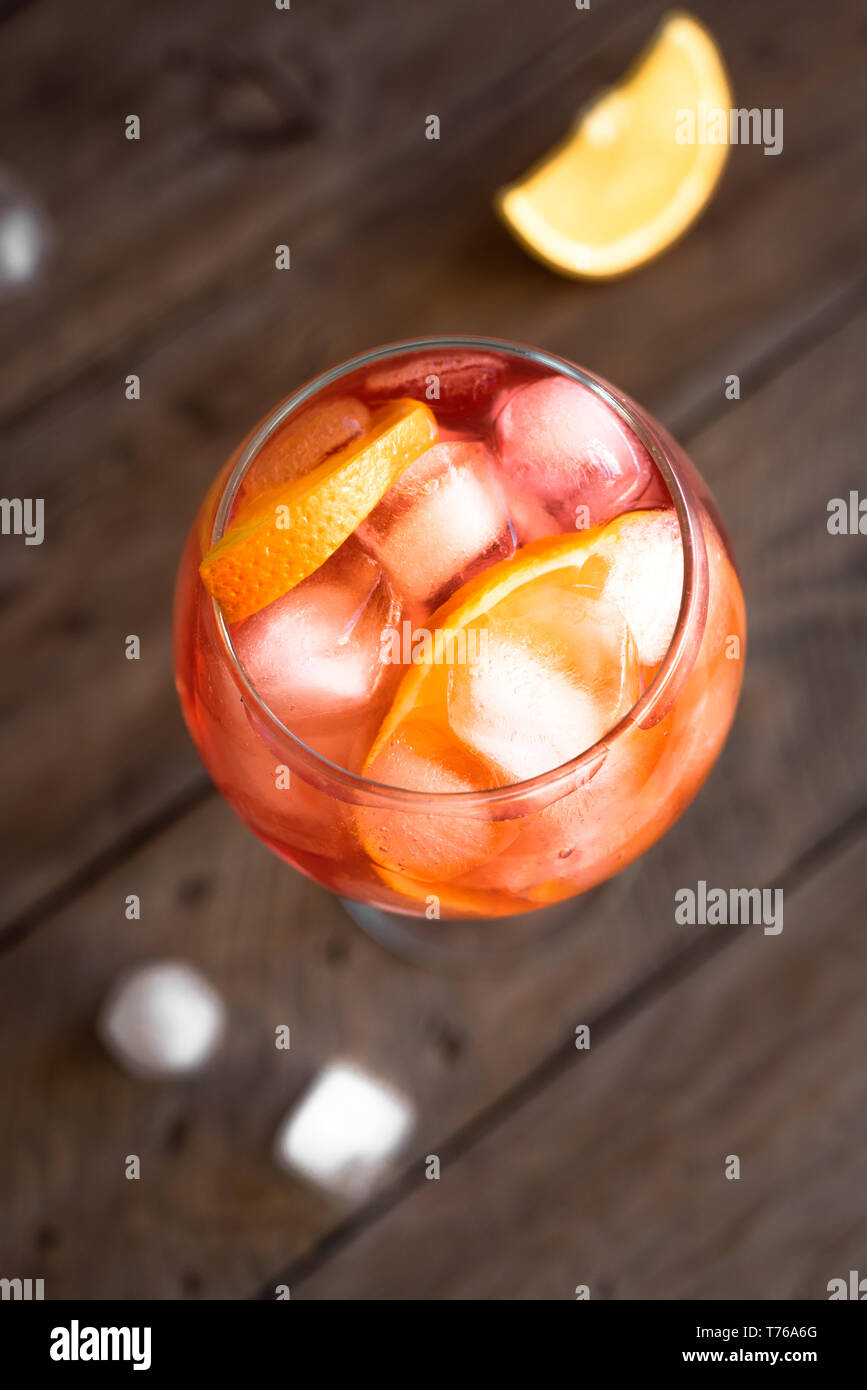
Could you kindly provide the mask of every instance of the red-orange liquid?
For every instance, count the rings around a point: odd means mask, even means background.
[[[681,593],[662,583],[654,545],[680,535],[670,494],[650,455],[626,423],[585,387],[509,353],[443,347],[384,359],[343,376],[287,418],[253,459],[234,503],[239,510],[262,488],[309,469],[356,434],[362,441],[368,413],[386,401],[408,396],[427,401],[441,429],[435,449],[411,466],[334,556],[295,591],[229,630],[248,677],[269,710],[322,760],[299,766],[293,747],[238,681],[198,572],[230,465],[211,489],[187,541],[178,581],[175,628],[177,681],[187,725],[216,784],[242,819],[276,852],[329,889],[388,909],[439,917],[498,916],[532,910],[588,889],[617,872],[659,838],[692,798],[717,757],[733,717],[742,675],[745,623],[740,586],[711,501],[685,458],[660,430],[658,439],[691,497],[703,544],[704,599],[686,632],[675,701],[649,728],[628,722],[629,708],[652,684],[675,626]],[[535,581],[470,624],[489,638],[485,661],[436,668],[396,729],[382,737],[413,662],[413,634],[442,631],[462,600],[557,541],[604,535],[608,539],[574,566]],[[598,753],[576,778],[557,781],[555,769],[592,745]],[[416,793],[403,800],[367,794],[358,777]],[[552,783],[529,794],[502,790],[546,774]],[[491,801],[455,802],[454,793],[482,793],[499,788]],[[329,773],[329,762],[357,776],[349,788]],[[651,518],[649,532],[631,530],[631,512]],[[648,537],[646,554],[630,537]],[[386,633],[393,659],[383,660]]]

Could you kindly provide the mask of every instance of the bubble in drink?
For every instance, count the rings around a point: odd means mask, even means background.
[[[554,375],[521,387],[511,396],[496,420],[496,444],[511,495],[532,503],[530,528],[537,535],[540,515],[546,516],[561,530],[601,525],[631,506],[649,484],[655,471],[649,454],[633,432],[609,406],[581,383]]]

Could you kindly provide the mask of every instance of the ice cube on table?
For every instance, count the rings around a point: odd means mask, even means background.
[[[225,1008],[219,995],[198,970],[179,962],[163,959],[137,967],[118,981],[107,998],[98,1020],[98,1031],[106,1047],[120,1064],[135,1076],[158,1077],[182,1074],[198,1069],[215,1050],[225,1027]]]
[[[440,442],[409,466],[355,533],[386,569],[398,597],[412,608],[436,606],[476,571],[515,552],[515,538],[487,446],[480,442]]]
[[[396,625],[400,610],[381,567],[352,536],[319,569],[286,594],[233,628],[234,646],[251,683],[275,715],[294,732],[299,721],[314,717],[325,720],[364,708],[372,699],[389,668],[382,663],[383,631]]]
[[[275,1158],[280,1167],[337,1196],[351,1199],[363,1196],[407,1137],[414,1123],[415,1110],[410,1100],[387,1083],[369,1074],[351,1062],[337,1061],[326,1066],[313,1081],[282,1123],[275,1140]]]
[[[438,416],[476,415],[484,410],[500,386],[505,374],[505,362],[493,354],[454,351],[415,355],[398,363],[386,362],[372,369],[364,383],[364,393],[369,400],[377,402],[402,397],[426,401]]]
[[[506,481],[506,492],[520,526],[522,541],[544,533],[545,516],[563,531],[599,525],[628,509],[647,487],[655,471],[650,455],[630,428],[607,404],[579,382],[555,375],[517,389],[498,415],[495,428],[496,443]]]
[[[465,746],[506,775],[506,780],[519,781],[546,773],[575,758],[602,738],[626,714],[639,697],[641,687],[637,651],[625,620],[615,605],[600,598],[597,590],[575,583],[575,570],[564,570],[537,580],[489,616],[484,624],[487,640],[478,644],[478,659],[450,669],[448,677],[448,720],[454,734]]]
[[[236,499],[235,517],[262,493],[310,472],[332,454],[361,436],[369,425],[370,412],[362,401],[350,396],[317,401],[302,408],[291,416],[264,444],[246,472]]]

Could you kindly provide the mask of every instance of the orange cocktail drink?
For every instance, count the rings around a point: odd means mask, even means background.
[[[683,452],[652,418],[612,387],[570,364],[532,349],[480,339],[455,338],[396,345],[363,355],[300,389],[254,430],[217,477],[191,530],[179,574],[175,622],[177,683],[189,729],[218,788],[250,829],[290,864],[344,897],[399,913],[458,919],[522,914],[577,895],[617,873],[663,834],[698,790],[721,749],[735,710],[743,667],[744,605],[731,553],[709,494]]]

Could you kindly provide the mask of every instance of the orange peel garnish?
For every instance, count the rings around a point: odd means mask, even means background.
[[[283,595],[317,570],[341,545],[372,510],[404,469],[435,443],[438,431],[435,419],[428,406],[413,400],[400,400],[374,411],[366,434],[329,457],[310,472],[260,494],[203,558],[199,571],[205,587],[218,602],[227,623],[242,621]]]

